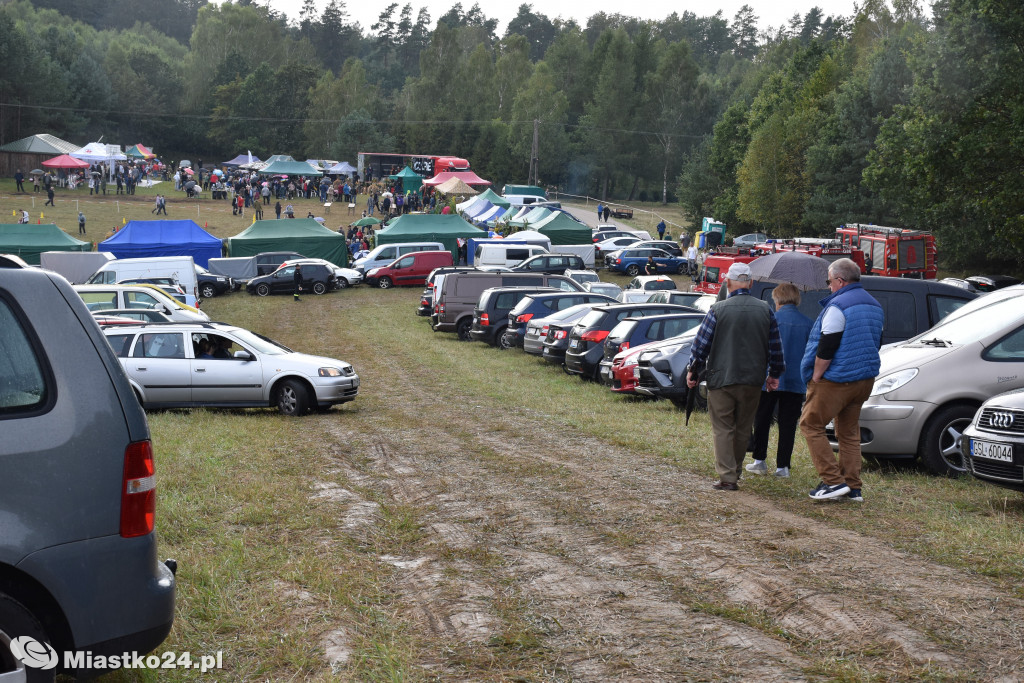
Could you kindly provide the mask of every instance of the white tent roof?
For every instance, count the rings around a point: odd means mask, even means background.
[[[106,145],[99,142],[91,142],[78,150],[70,153],[70,156],[84,161],[95,162],[123,161],[127,159],[126,155],[122,152],[119,145]]]
[[[456,204],[456,208],[457,212],[462,213],[466,212],[478,201],[487,201],[482,199],[482,197],[474,196],[469,199],[460,203]]]
[[[349,164],[348,162],[341,162],[325,170],[327,174],[349,174],[354,173],[357,169]]]

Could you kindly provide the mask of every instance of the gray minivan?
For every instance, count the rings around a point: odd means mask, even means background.
[[[62,665],[64,651],[91,651],[92,656],[150,652],[165,639],[173,623],[175,595],[175,563],[158,561],[154,522],[156,498],[152,448],[146,418],[116,357],[80,297],[60,275],[36,269],[0,267],[0,452],[0,635],[10,640],[24,635],[52,647]],[[55,670],[25,669],[28,680],[52,680]]]
[[[442,283],[440,291],[434,293],[438,297],[435,307],[435,313],[432,317],[432,326],[435,331],[456,332],[460,340],[470,341],[474,309],[484,290],[499,287],[550,287],[565,291],[583,291],[583,286],[566,276],[540,273],[514,272],[457,272],[447,274]]]

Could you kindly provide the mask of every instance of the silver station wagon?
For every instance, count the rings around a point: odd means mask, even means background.
[[[106,337],[125,370],[141,404],[146,408],[194,407],[277,407],[282,414],[293,416],[303,415],[312,409],[325,410],[356,398],[360,381],[351,364],[340,360],[298,353],[274,341],[245,329],[220,323],[146,323],[103,328]]]

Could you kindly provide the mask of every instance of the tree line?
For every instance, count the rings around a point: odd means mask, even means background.
[[[1019,181],[1024,153],[1024,14],[1013,0],[938,0],[926,17],[915,0],[866,0],[854,17],[826,17],[817,8],[778,27],[759,29],[758,18],[748,5],[731,18],[682,12],[657,21],[597,12],[583,26],[521,6],[502,34],[478,6],[455,5],[437,20],[411,4],[388,4],[369,28],[350,21],[344,0],[306,0],[296,19],[249,0],[211,4],[203,0],[113,0],[99,5],[62,0],[18,0],[0,5],[0,144],[41,131],[78,141],[105,140],[149,144],[168,157],[230,158],[241,151],[354,161],[358,150],[464,155],[481,175],[499,184],[527,180],[535,124],[539,135],[539,178],[544,185],[605,198],[678,202],[692,217],[715,216],[734,231],[757,228],[778,236],[830,234],[840,222],[869,222],[936,231],[945,266],[1018,269],[1024,255],[1024,198]]]

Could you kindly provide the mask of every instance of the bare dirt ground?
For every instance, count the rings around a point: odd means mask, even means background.
[[[329,421],[326,471],[334,482],[313,482],[317,504],[337,505],[339,525],[333,533],[371,539],[381,521],[381,507],[410,509],[420,529],[407,554],[377,557],[388,570],[400,617],[407,622],[423,677],[444,680],[666,681],[671,680],[1024,680],[1024,605],[993,582],[898,551],[880,540],[787,512],[751,493],[712,491],[708,482],[661,458],[623,449],[552,424],[525,408],[479,421],[466,421],[466,413],[485,409],[456,394],[439,401],[431,377],[379,362],[371,374],[390,377],[389,413],[373,434],[353,434],[343,421]],[[325,648],[335,664],[344,663],[344,631],[325,633]]]

